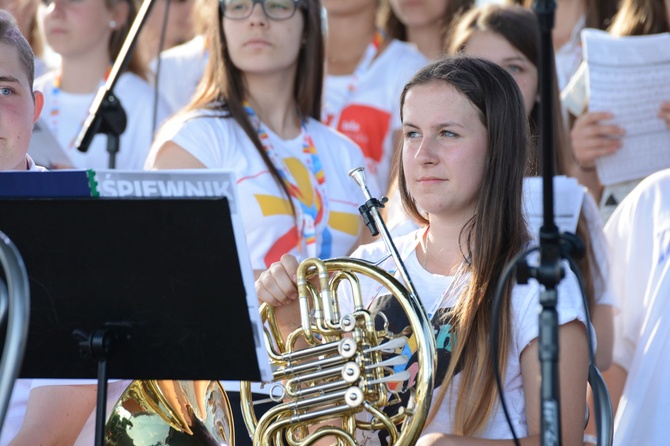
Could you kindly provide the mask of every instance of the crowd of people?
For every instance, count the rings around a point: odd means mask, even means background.
[[[383,213],[392,224],[394,239],[437,333],[449,332],[451,342],[439,344],[432,407],[418,445],[512,444],[511,426],[523,445],[540,444],[541,428],[537,312],[541,286],[535,281],[503,286],[500,315],[493,313],[493,295],[507,264],[539,241],[528,225],[523,203],[525,178],[543,175],[540,108],[551,103],[554,173],[579,179],[581,206],[572,231],[581,239],[584,255],[574,270],[564,261],[565,276],[559,284],[558,318],[561,438],[567,446],[597,442],[584,421],[589,401],[589,330],[594,330],[595,365],[603,372],[615,409],[614,444],[662,444],[670,432],[664,420],[670,415],[670,387],[666,379],[670,302],[670,163],[659,162],[659,172],[621,184],[601,184],[597,161],[620,150],[626,131],[611,122],[617,111],[588,111],[587,64],[580,35],[585,28],[598,28],[619,37],[670,33],[670,0],[613,0],[558,0],[552,44],[551,98],[540,97],[540,24],[529,1],[479,5],[471,0],[158,0],[114,91],[128,117],[114,165],[121,170],[222,169],[233,170],[258,300],[274,307],[281,326],[288,331],[301,321],[294,275],[302,259],[350,256],[376,262],[383,270],[394,271],[383,243],[374,241],[358,211],[366,197],[347,174],[351,169],[365,165],[372,195],[392,197]],[[74,144],[98,90],[106,81],[137,16],[137,0],[0,0],[0,171],[109,168],[106,135],[96,135],[86,153]],[[0,446],[92,444],[97,386],[89,382],[18,379],[0,437]],[[48,163],[31,157],[31,136],[37,125],[53,136],[53,148],[70,162]],[[235,411],[236,445],[251,444],[239,411],[236,383],[225,383]],[[657,119],[670,134],[670,97],[660,97]],[[498,318],[499,360],[495,363],[488,344],[494,318]],[[504,414],[495,384],[495,369],[503,371],[502,393],[512,414]],[[365,305],[373,305],[380,288],[363,283]],[[110,383],[111,404],[128,382]],[[387,444],[382,431],[366,444]],[[268,398],[268,391],[254,386],[258,398]],[[345,296],[341,307],[354,309]],[[589,311],[582,309],[582,291]]]

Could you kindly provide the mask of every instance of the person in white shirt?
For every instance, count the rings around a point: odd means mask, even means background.
[[[421,70],[406,85],[400,99],[403,128],[403,141],[399,171],[399,185],[404,206],[422,228],[397,240],[400,254],[409,263],[408,269],[438,334],[438,362],[431,411],[417,446],[475,444],[474,437],[491,439],[486,444],[510,444],[511,432],[502,412],[494,378],[494,366],[503,371],[505,397],[511,410],[510,418],[517,435],[529,444],[540,441],[540,367],[538,359],[538,284],[506,285],[502,298],[502,315],[492,315],[492,299],[504,267],[527,247],[531,239],[522,213],[521,197],[528,143],[528,124],[521,94],[513,78],[498,65],[481,59],[460,57],[437,61]],[[562,351],[569,351],[571,355],[561,355],[558,366],[561,379],[560,393],[563,445],[582,445],[588,363],[587,340],[579,290],[574,276],[569,273],[559,286],[559,338]],[[279,320],[284,330],[289,329],[297,311],[297,292],[294,278],[299,263],[292,256],[285,256],[257,279],[256,288],[259,299],[292,315]],[[488,345],[492,317],[500,317],[499,341],[500,361],[495,365]],[[385,250],[377,243],[359,248],[353,255],[375,262],[386,257]],[[375,289],[362,285],[362,293],[366,303],[376,296]]]
[[[531,152],[527,175],[538,176],[542,175],[540,138],[539,131],[540,95],[538,74],[540,30],[536,15],[530,10],[514,5],[490,5],[470,10],[463,15],[451,35],[449,54],[463,53],[470,56],[486,58],[507,69],[520,87],[524,101],[531,131]],[[585,259],[577,260],[584,283],[591,316],[597,336],[596,364],[601,371],[605,370],[611,365],[613,334],[613,312],[614,298],[610,289],[607,259],[607,246],[602,229],[603,223],[599,215],[597,205],[585,187],[581,211],[575,232],[584,243]],[[553,86],[554,168],[557,175],[571,175],[575,169],[565,125],[562,118],[558,89]]]
[[[209,56],[204,76],[190,104],[162,127],[146,162],[146,169],[182,169],[189,168],[232,169],[237,177],[237,190],[242,203],[241,214],[252,266],[258,275],[285,253],[291,253],[299,258],[340,256],[351,253],[362,233],[362,221],[357,208],[365,199],[353,180],[348,177],[349,170],[364,165],[365,161],[360,149],[347,138],[320,122],[323,78],[324,41],[320,2],[299,0],[243,1],[220,1],[220,10],[208,10],[212,24],[208,26]],[[233,403],[236,425],[236,444],[246,444],[249,440],[237,404]],[[232,400],[240,385],[227,383],[226,388]]]
[[[572,148],[579,167],[575,174],[579,178],[580,182],[588,187],[595,199],[599,202],[602,218],[606,222],[616,207],[642,178],[608,185],[601,184],[595,165],[596,159],[610,155],[618,151],[622,145],[621,138],[625,135],[625,130],[611,121],[614,116],[610,111],[589,111],[586,77],[586,67],[583,65],[562,94],[563,101],[568,105],[568,110],[576,118],[570,132]],[[636,36],[656,34],[670,31],[670,6],[667,0],[623,0],[607,31],[614,36]],[[662,101],[657,116],[660,121],[664,121],[670,132],[670,98],[660,97]]]
[[[177,113],[189,104],[205,72],[208,56],[204,35],[198,35],[187,42],[164,51],[154,60],[149,64],[153,73],[155,85],[171,113]]]
[[[424,56],[430,60],[443,56],[448,42],[447,35],[454,19],[475,5],[475,0],[425,0],[421,2],[411,2],[404,0],[390,0],[382,3],[379,14],[380,20],[389,36],[396,39],[414,44]]]
[[[153,3],[152,8],[144,24],[140,34],[146,58],[149,62],[156,58],[160,52],[188,42],[195,36],[194,8],[197,3],[193,0],[160,0]]]
[[[79,2],[55,0],[46,7],[44,19],[45,34],[50,47],[61,56],[61,63],[59,68],[42,76],[35,81],[35,87],[45,93],[45,111],[44,122],[72,163],[54,168],[103,169],[111,167],[106,135],[96,135],[85,153],[78,151],[75,143],[97,93],[104,84],[127,36],[137,11],[135,0],[90,0]],[[127,124],[124,132],[120,136],[119,151],[114,158],[116,169],[137,170],[141,169],[153,139],[153,90],[146,80],[146,68],[139,51],[134,51],[128,62],[127,69],[118,77],[114,92],[126,114]],[[157,122],[161,123],[167,116],[167,109],[161,100],[157,110]]]
[[[605,231],[610,247],[614,287],[621,311],[615,317],[614,365],[604,376],[610,392],[615,410],[614,433],[614,446],[621,446],[635,444],[655,445],[666,444],[670,435],[670,380],[670,296],[670,169],[665,169],[647,177],[619,204],[606,225]]]
[[[375,24],[379,0],[324,0],[323,4],[327,12],[327,55],[323,118],[324,122],[352,139],[362,150],[367,162],[368,177],[373,177],[385,193],[387,189],[393,154],[399,140],[400,119],[398,113],[398,98],[404,84],[416,71],[424,66],[428,61],[413,45],[391,38]]]
[[[581,41],[581,31],[585,28],[605,29],[609,24],[616,10],[617,2],[609,0],[557,0],[556,5],[552,35],[556,70],[559,90],[563,90],[576,72],[583,59],[583,53]],[[521,2],[525,7],[530,9],[534,7],[534,0],[522,0]]]
[[[149,61],[150,80],[154,89],[154,93],[164,101],[170,113],[175,114],[188,104],[194,92],[204,73],[207,59],[207,52],[205,46],[203,17],[201,3],[192,0],[161,0],[153,7],[146,30],[142,33],[142,42]],[[168,13],[165,31],[165,40],[159,52],[159,42],[164,13]],[[166,11],[166,4],[169,1],[171,6]]]

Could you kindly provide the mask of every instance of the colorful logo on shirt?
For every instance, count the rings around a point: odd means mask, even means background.
[[[326,223],[324,219],[324,213],[323,198],[318,189],[311,186],[310,172],[305,165],[295,158],[286,158],[284,161],[297,185],[294,197],[300,205],[303,211],[315,215],[315,228],[322,229],[315,232],[320,238],[319,242],[320,248],[319,257],[324,259],[332,256],[333,240],[331,230],[337,230],[354,236],[358,235],[360,224],[358,215],[330,210]],[[273,263],[280,260],[281,256],[296,249],[300,252],[301,248],[300,232],[297,225],[293,225],[290,229],[278,238],[268,250],[263,260],[267,268]],[[289,216],[293,217],[290,201],[283,197],[266,194],[254,194],[264,218],[275,215]]]
[[[401,403],[386,407],[384,412],[391,416],[397,414],[398,409],[407,405],[410,395],[409,389],[415,386],[418,370],[416,337],[409,327],[409,320],[397,299],[389,295],[385,295],[377,298],[371,303],[368,309],[372,314],[383,313],[388,321],[388,330],[398,335],[403,334],[408,337],[408,342],[402,353],[409,358],[408,364],[394,367],[394,372],[398,373],[406,370],[410,371],[410,379],[404,382],[388,386],[399,393]],[[451,321],[448,315],[449,309],[441,308],[433,317],[431,321],[436,338],[437,356],[437,366],[434,377],[435,389],[439,386],[444,379],[451,360],[452,349],[455,341]],[[378,431],[378,437],[382,445],[388,445],[388,433],[384,430]],[[378,325],[385,320],[379,317],[375,319]],[[456,374],[460,371],[461,367],[457,367]],[[381,330],[382,326],[376,327]]]

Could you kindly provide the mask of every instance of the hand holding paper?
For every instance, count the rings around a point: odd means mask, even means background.
[[[583,166],[587,166],[588,159],[594,159],[602,185],[609,185],[642,178],[663,168],[670,167],[670,131],[667,118],[670,114],[663,104],[670,100],[670,33],[665,33],[645,36],[615,37],[603,31],[589,29],[582,31],[582,39],[588,71],[589,112],[610,112],[613,119],[599,121],[598,126],[585,126],[580,144],[589,146],[589,137],[599,136],[602,144],[602,135],[598,135],[603,126],[616,125],[626,131],[621,140],[621,148],[610,153],[604,153],[599,157],[581,147],[576,147],[575,153]],[[608,151],[600,144],[602,152]]]

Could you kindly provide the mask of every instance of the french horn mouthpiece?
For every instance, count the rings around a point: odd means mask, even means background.
[[[364,167],[356,167],[358,168],[351,169],[348,174],[358,185],[362,190],[366,199],[366,200],[370,200],[372,197],[370,192],[367,186],[367,182]]]

